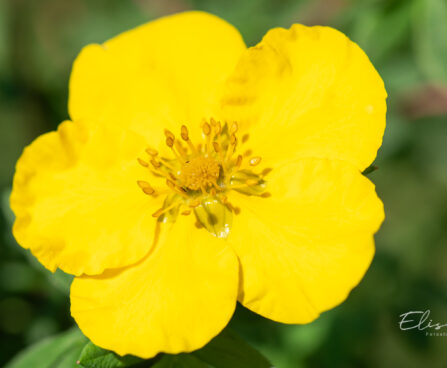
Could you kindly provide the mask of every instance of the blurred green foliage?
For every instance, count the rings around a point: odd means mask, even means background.
[[[398,327],[399,315],[407,311],[431,309],[433,319],[447,324],[447,0],[247,0],[241,1],[205,0],[0,0],[0,181],[2,209],[0,220],[0,366],[29,344],[72,326],[67,295],[70,278],[60,272],[53,276],[17,245],[11,234],[12,215],[9,210],[8,197],[15,163],[25,145],[38,135],[54,128],[67,116],[67,86],[72,62],[82,46],[92,42],[102,42],[118,33],[159,16],[188,9],[200,9],[214,13],[234,24],[241,32],[248,45],[254,45],[269,28],[299,23],[331,25],[343,31],[364,49],[384,79],[388,93],[388,123],[383,146],[375,163],[381,168],[370,175],[385,205],[387,218],[377,237],[377,254],[365,278],[345,303],[306,326],[286,326],[263,319],[240,307],[231,323],[232,327],[256,346],[280,368],[319,367],[408,367],[445,367],[447,363],[446,337],[429,337],[419,331],[400,331]]]

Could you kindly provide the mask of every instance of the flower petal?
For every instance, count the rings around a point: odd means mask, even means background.
[[[152,252],[137,264],[121,270],[110,270],[99,276],[89,277],[84,276],[74,279],[71,290],[71,312],[83,333],[97,345],[114,351],[121,355],[131,354],[146,358],[152,357],[160,352],[175,353],[191,351],[202,347],[221,331],[230,320],[236,304],[238,284],[238,261],[233,251],[225,242],[194,226],[193,216],[179,218],[172,227],[162,223],[159,242]]]
[[[163,133],[163,127],[174,130],[182,124],[187,123],[198,127],[202,119],[212,117],[219,104],[219,97],[225,81],[231,73],[245,48],[244,42],[236,29],[218,17],[206,13],[193,11],[161,18],[115,37],[102,45],[94,44],[85,47],[75,61],[70,82],[69,112],[73,120],[79,120],[90,117],[107,124],[126,125],[146,136],[152,144],[158,144]]]
[[[229,81],[223,101],[223,107],[227,119],[239,121],[243,125],[252,127],[250,134],[253,147],[262,147],[262,154],[279,160],[300,157],[315,157],[345,160],[362,170],[372,162],[381,143],[385,126],[386,94],[382,80],[362,50],[339,31],[326,27],[310,27],[295,25],[288,30],[278,28],[270,31],[258,45],[247,50]]]
[[[155,222],[151,215],[160,203],[143,193],[135,181],[148,175],[135,159],[145,149],[144,140],[134,134],[101,129],[86,129],[83,125],[66,121],[60,125],[58,131],[44,134],[27,147],[17,164],[11,197],[11,206],[16,216],[13,232],[19,244],[31,250],[44,266],[53,271],[58,267],[70,274],[99,274],[106,268],[122,267],[136,262],[148,252],[152,244]]]
[[[231,200],[241,208],[241,213],[234,218],[232,230],[228,239],[238,255],[242,268],[239,300],[248,308],[268,318],[285,323],[307,323],[316,318],[320,313],[337,305],[345,299],[350,291],[362,278],[370,263],[374,253],[373,233],[377,230],[384,217],[382,204],[375,193],[373,184],[353,167],[345,163],[319,159],[302,159],[275,169],[269,174],[268,191],[272,194],[270,198],[248,197],[237,194]]]

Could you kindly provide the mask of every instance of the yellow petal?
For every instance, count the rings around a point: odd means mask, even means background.
[[[181,125],[186,123],[198,127],[202,119],[212,117],[219,104],[219,97],[225,81],[233,70],[245,46],[241,37],[236,29],[216,16],[201,12],[186,12],[156,20],[124,33],[108,41],[102,45],[93,44],[85,47],[75,61],[70,82],[69,112],[73,120],[80,120],[89,117],[107,124],[126,125],[145,135],[149,142],[156,144],[162,141],[163,127],[176,131]]]
[[[172,227],[162,223],[160,239],[154,250],[139,263],[121,270],[110,270],[99,276],[75,278],[71,290],[71,312],[83,333],[97,345],[114,351],[121,355],[131,354],[145,358],[151,357],[160,352],[175,353],[192,351],[203,346],[222,330],[231,318],[236,304],[238,284],[238,262],[234,253],[225,242],[211,235],[204,229],[195,229],[193,216],[180,218]]]
[[[362,50],[339,31],[326,27],[309,27],[294,25],[290,30],[272,29],[258,45],[246,51],[228,83],[223,102],[223,109],[228,120],[235,120],[250,128],[252,146],[260,150],[262,154],[276,160],[300,157],[313,157],[337,159],[347,161],[362,170],[372,162],[381,143],[385,126],[386,94],[382,80]]]
[[[239,299],[246,307],[268,318],[285,323],[307,323],[316,318],[320,313],[337,305],[345,299],[350,291],[361,279],[370,264],[374,251],[373,233],[377,230],[384,217],[382,204],[375,193],[373,184],[353,167],[345,163],[319,159],[302,159],[275,169],[269,174],[268,191],[272,194],[270,198],[249,197],[234,193],[231,201],[241,208],[241,213],[234,218],[232,230],[228,239],[238,256],[241,264],[241,287]]]
[[[137,184],[137,180],[145,178],[148,174],[135,160],[145,147],[143,139],[130,133],[118,132],[102,129],[85,129],[83,125],[66,121],[60,125],[58,131],[44,134],[27,147],[17,164],[11,197],[11,206],[16,216],[13,230],[18,243],[25,248],[29,248],[44,266],[53,271],[58,267],[71,274],[99,274],[106,268],[122,267],[138,261],[148,252],[152,244],[155,222],[151,215],[159,204],[143,193]]]

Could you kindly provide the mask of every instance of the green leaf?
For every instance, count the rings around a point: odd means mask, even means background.
[[[145,367],[158,368],[268,368],[273,367],[266,358],[227,328],[222,333],[201,349],[188,354],[184,353],[175,355],[167,354],[163,354],[149,360],[145,360],[129,355],[122,357],[110,351],[102,349],[90,342],[84,348],[79,359],[81,366],[85,368],[141,368]]]
[[[447,83],[447,2],[444,0],[418,0],[415,4],[413,15],[415,35],[415,43],[416,59],[422,71],[430,81]]]
[[[227,327],[223,332],[212,340],[203,348],[192,353],[192,354],[213,368],[269,368],[273,366],[263,355],[247,343],[241,338],[229,329]]]
[[[179,354],[177,355],[163,355],[161,359],[158,362],[151,366],[153,368],[212,368],[208,365],[197,358],[190,354]]]
[[[76,363],[78,357],[81,352],[83,347],[88,340],[84,337],[78,328],[73,328],[63,333],[49,338],[48,338],[26,349],[17,355],[11,362],[7,364],[5,368],[30,368],[34,367],[45,368],[74,368],[79,367]]]
[[[141,367],[144,360],[140,358],[134,356],[128,355],[122,357],[111,351],[103,349],[95,345],[90,341],[84,348],[81,353],[79,360],[82,367],[87,368],[111,368],[134,367]],[[152,366],[147,364],[144,366]]]

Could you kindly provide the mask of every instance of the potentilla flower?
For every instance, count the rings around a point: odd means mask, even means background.
[[[122,34],[103,44],[86,46],[74,63],[70,84],[69,109],[71,120],[62,123],[57,131],[44,134],[27,147],[17,165],[10,203],[16,215],[14,237],[52,271],[59,268],[76,276],[71,287],[71,313],[85,335],[97,345],[124,354],[151,357],[160,352],[178,353],[200,348],[224,328],[232,316],[237,301],[258,314],[283,323],[307,323],[343,301],[367,270],[374,253],[373,235],[384,219],[383,208],[371,182],[361,173],[374,159],[385,128],[386,94],[382,80],[362,50],[341,33],[331,28],[294,25],[289,29],[272,29],[256,47],[246,48],[238,32],[223,20],[203,12],[188,12],[157,20]]]

